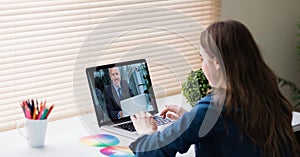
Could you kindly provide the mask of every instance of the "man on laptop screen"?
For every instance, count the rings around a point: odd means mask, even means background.
[[[105,65],[92,67],[86,69],[87,78],[93,101],[99,127],[104,130],[131,138],[136,139],[138,136],[129,115],[133,115],[140,111],[150,112],[153,115],[158,114],[158,110],[155,97],[153,91],[147,64],[145,59],[141,59],[139,60],[129,61],[125,62]],[[171,121],[167,119],[162,120],[159,116],[153,116],[159,126],[163,128]]]

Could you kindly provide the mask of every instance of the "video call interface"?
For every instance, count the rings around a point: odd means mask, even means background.
[[[134,64],[114,66],[115,67],[110,67],[94,68],[93,70],[87,71],[87,75],[89,80],[89,84],[94,104],[96,115],[99,123],[113,122],[128,118],[132,115],[141,110],[149,112],[156,110],[156,104],[149,73],[148,68],[146,63],[134,63]]]

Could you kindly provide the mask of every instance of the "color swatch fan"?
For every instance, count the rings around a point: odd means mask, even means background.
[[[128,146],[112,146],[110,147],[106,147],[100,150],[100,154],[101,153],[110,157],[133,157],[135,156]]]
[[[113,146],[117,145],[119,143],[119,139],[116,137],[111,135],[103,134],[99,134],[97,135],[87,136],[80,138],[80,142],[83,144],[90,146],[102,147]]]

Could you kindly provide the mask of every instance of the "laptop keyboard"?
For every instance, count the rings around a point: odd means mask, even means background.
[[[132,132],[136,131],[132,122],[128,122],[130,123],[126,123],[115,126],[118,127]]]
[[[171,122],[173,121],[168,118],[165,118],[165,119],[159,116],[153,116],[154,120],[157,122],[158,126],[166,124]],[[115,126],[132,132],[136,131],[132,122],[127,123],[122,124]]]

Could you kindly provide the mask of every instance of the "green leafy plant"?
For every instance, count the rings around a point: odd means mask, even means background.
[[[191,71],[188,76],[186,81],[182,84],[182,90],[183,94],[187,100],[187,102],[193,106],[197,103],[197,101],[207,95],[208,90],[212,89],[211,88],[209,85],[208,81],[205,76],[202,70],[200,69],[196,71]]]
[[[288,87],[290,91],[291,95],[291,98],[290,98],[292,102],[295,109],[300,106],[300,88],[296,86],[296,84],[292,82],[282,78],[278,77],[278,82],[281,88],[282,87]]]

